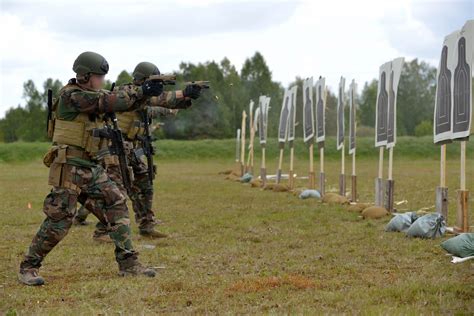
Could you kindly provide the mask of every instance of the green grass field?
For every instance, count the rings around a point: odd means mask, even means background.
[[[290,193],[274,193],[227,180],[217,172],[233,167],[233,141],[205,141],[203,147],[217,150],[203,153],[198,142],[159,141],[161,150],[155,196],[156,215],[164,222],[158,229],[170,234],[169,238],[156,241],[140,238],[133,220],[134,243],[143,262],[160,268],[156,279],[118,277],[111,244],[98,244],[92,240],[93,225],[72,228],[69,234],[45,260],[41,273],[47,282],[45,286],[35,288],[19,285],[16,275],[21,258],[44,217],[41,210],[43,199],[49,189],[46,183],[48,169],[42,165],[40,159],[44,144],[0,145],[0,218],[3,240],[0,244],[0,314],[150,314],[154,313],[177,314],[284,314],[288,313],[405,314],[474,314],[474,261],[453,265],[439,245],[446,237],[435,240],[408,239],[402,234],[383,232],[388,219],[366,220],[340,206],[329,206],[314,200],[300,200]],[[434,205],[434,190],[438,181],[438,149],[427,140],[400,140],[400,149],[396,149],[394,171],[396,201],[409,200],[398,208],[415,210]],[[374,149],[373,154],[362,154],[357,164],[360,201],[373,202],[373,185],[377,170],[377,153]],[[449,221],[453,224],[455,217],[455,191],[459,186],[459,158],[448,150],[448,180],[450,203]],[[326,167],[328,191],[336,191],[340,165],[337,153],[329,152]],[[468,187],[472,192],[470,200],[470,223],[474,226],[474,160],[471,141],[468,162]],[[302,147],[298,152],[296,172],[301,176],[307,173],[306,151]],[[268,174],[276,168],[276,149],[269,152]],[[10,162],[19,152],[8,152],[14,146],[25,155],[21,162]],[[411,145],[424,154],[402,155]],[[300,180],[297,186],[306,186],[306,180]],[[348,156],[346,169],[350,170]]]

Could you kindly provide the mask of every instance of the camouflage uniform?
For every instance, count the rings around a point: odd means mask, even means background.
[[[153,188],[148,179],[148,169],[146,157],[143,154],[140,142],[136,140],[132,140],[125,135],[126,143],[128,149],[128,162],[133,171],[134,179],[132,183],[132,189],[129,197],[131,199],[136,222],[139,226],[140,232],[144,232],[153,228],[156,224],[154,213],[152,209],[153,197]],[[160,97],[154,97],[150,100],[152,107],[146,107],[147,114],[150,119],[155,119],[161,116],[172,115],[174,114],[173,110],[163,107],[180,107],[189,106],[191,101],[185,99],[182,95],[182,91],[164,92]],[[117,166],[107,167],[107,172],[110,178],[114,179],[115,182],[122,183],[120,170]],[[87,217],[92,211],[82,205],[78,211],[75,220],[78,223],[84,223]],[[99,221],[96,226],[94,237],[97,238],[106,233],[106,227]],[[126,195],[126,190],[121,186],[122,192]],[[120,115],[118,116],[120,126]]]
[[[108,175],[96,158],[100,148],[107,148],[107,142],[103,139],[93,137],[90,132],[94,128],[101,127],[99,113],[129,111],[133,110],[136,102],[145,98],[141,88],[112,92],[91,90],[79,83],[75,79],[71,79],[67,85],[61,89],[59,97],[55,105],[55,119],[53,136],[53,145],[44,158],[45,164],[50,167],[49,184],[54,187],[44,200],[43,210],[46,217],[34,238],[20,266],[20,281],[30,285],[39,285],[44,281],[27,283],[22,277],[29,274],[37,277],[37,271],[44,258],[65,236],[71,226],[75,213],[76,201],[80,202],[87,206],[108,228],[108,232],[115,245],[115,255],[120,271],[125,271],[129,268],[138,266],[137,253],[133,248],[130,236],[129,218],[126,197],[117,184]]]

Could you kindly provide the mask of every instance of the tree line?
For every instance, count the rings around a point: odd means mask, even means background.
[[[181,63],[177,72],[177,86],[167,86],[166,89],[180,89],[186,81],[207,80],[211,81],[211,89],[203,91],[201,98],[195,101],[193,106],[187,110],[180,111],[176,117],[163,118],[164,126],[155,132],[157,137],[174,139],[230,138],[235,136],[236,129],[240,128],[242,111],[247,110],[251,99],[257,104],[259,95],[266,95],[271,97],[269,116],[268,135],[272,137],[277,135],[278,124],[284,89],[280,83],[273,80],[271,71],[261,53],[257,52],[251,57],[246,59],[241,69],[237,70],[230,60],[226,58],[219,62],[212,61],[198,64],[188,63]],[[436,84],[436,69],[425,62],[415,59],[404,64],[399,86],[397,106],[397,123],[398,135],[410,135],[420,136],[431,135]],[[64,83],[59,80],[48,78],[39,89],[32,80],[26,81],[23,85],[25,105],[10,108],[0,122],[0,141],[6,142],[25,141],[48,141],[46,134],[47,98],[47,90],[51,88],[55,97]],[[357,105],[358,136],[374,136],[376,98],[378,81],[374,80],[365,83],[356,101]],[[336,135],[336,112],[337,98],[334,92],[329,90],[327,96],[326,121],[326,134]],[[115,80],[117,85],[131,82],[131,74],[124,69]],[[302,78],[298,77],[289,85],[297,84],[299,88],[297,104],[302,104]],[[301,106],[297,106],[297,121],[302,122]],[[302,127],[297,127],[297,135],[302,137]],[[346,120],[349,120],[348,107],[346,107]],[[105,88],[109,88],[112,82],[108,80]]]

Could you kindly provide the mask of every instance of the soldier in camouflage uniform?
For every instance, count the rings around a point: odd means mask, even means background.
[[[144,135],[142,110],[138,110],[134,112],[124,113],[117,115],[118,122],[127,143],[127,147],[130,148],[128,159],[130,166],[133,170],[134,179],[130,196],[132,203],[136,221],[139,226],[139,231],[140,235],[154,238],[163,238],[168,236],[155,230],[156,222],[152,208],[153,198],[153,187],[149,180],[147,161],[142,148],[139,138]],[[192,105],[192,99],[196,99],[200,96],[201,88],[197,85],[190,84],[183,90],[164,92],[161,96],[151,98],[148,102],[149,106],[145,109],[148,119],[153,120],[164,114],[171,114],[170,109],[165,109],[161,107],[172,107],[176,109],[180,109],[187,108]],[[133,86],[140,86],[152,75],[159,75],[160,73],[156,65],[149,62],[141,62],[135,68],[133,72]],[[106,228],[99,220],[93,237],[95,241],[110,242],[106,232]],[[86,207],[81,207],[76,218],[76,223],[84,222],[89,212]],[[129,89],[131,85],[127,85],[117,88],[120,90]],[[117,176],[121,176],[113,169],[109,169],[111,173],[115,173]]]
[[[44,279],[37,274],[44,258],[65,236],[71,226],[76,210],[77,201],[87,205],[107,228],[108,233],[115,245],[115,256],[118,263],[120,275],[142,275],[154,277],[156,272],[152,269],[142,266],[139,262],[131,241],[128,210],[125,196],[114,181],[108,176],[97,157],[100,153],[108,150],[108,141],[92,136],[92,130],[101,127],[100,114],[110,112],[123,112],[135,110],[136,105],[163,92],[163,84],[156,81],[149,81],[132,89],[109,92],[101,89],[109,67],[104,57],[94,52],[84,52],[77,57],[72,67],[77,77],[72,79],[61,90],[53,108],[53,120],[50,121],[48,134],[53,138],[53,145],[44,158],[44,162],[50,169],[48,183],[54,187],[44,200],[43,210],[46,217],[35,236],[20,266],[19,279],[22,283],[29,285],[43,285]]]

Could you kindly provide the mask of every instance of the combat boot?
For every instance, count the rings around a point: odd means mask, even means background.
[[[152,268],[148,267],[144,267],[137,259],[133,258],[129,258],[119,263],[119,275],[122,276],[132,276],[143,275],[149,277],[155,277],[156,273],[156,271]]]
[[[155,223],[148,223],[144,225],[139,225],[142,227],[139,227],[139,234],[144,237],[153,238],[164,238],[168,237],[168,235],[155,230],[154,225],[155,227]]]
[[[43,285],[44,284],[44,280],[38,273],[38,269],[36,268],[29,268],[25,269],[21,268],[19,273],[18,275],[19,281],[26,285],[35,286]]]

